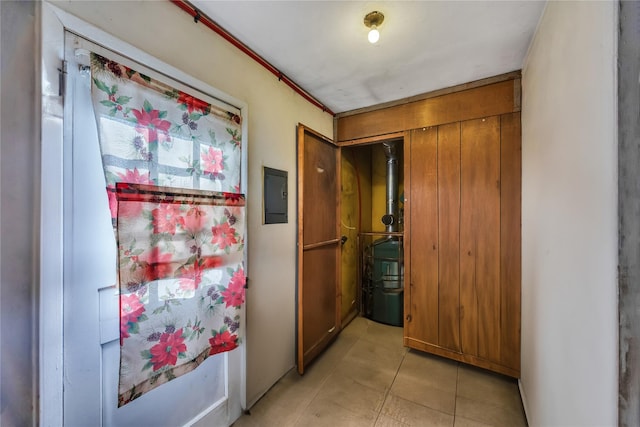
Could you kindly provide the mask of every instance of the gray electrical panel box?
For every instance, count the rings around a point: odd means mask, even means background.
[[[288,205],[288,195],[287,191],[288,185],[288,173],[285,171],[264,167],[263,173],[264,183],[264,224],[283,223],[288,223],[288,215],[287,211]]]

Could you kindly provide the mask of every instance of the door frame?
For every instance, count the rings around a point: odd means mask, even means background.
[[[39,221],[40,225],[39,252],[39,326],[37,335],[39,351],[38,362],[40,404],[38,418],[42,426],[55,426],[64,425],[63,401],[64,383],[63,338],[64,329],[63,292],[64,286],[63,277],[64,255],[63,240],[64,222],[63,199],[63,178],[64,134],[68,132],[70,124],[64,117],[64,79],[59,79],[63,74],[65,30],[144,64],[190,86],[197,88],[222,101],[240,109],[242,117],[241,192],[248,194],[248,105],[166,63],[122,40],[45,1],[38,7],[40,50],[36,55],[41,65],[39,88],[41,99],[41,165]],[[242,310],[241,319],[245,332],[242,345],[236,351],[240,351],[240,407],[246,409],[246,310]],[[187,424],[192,424],[214,412],[215,408],[211,407],[193,417]],[[248,255],[245,251],[245,273],[249,276]],[[250,241],[246,235],[245,246]]]

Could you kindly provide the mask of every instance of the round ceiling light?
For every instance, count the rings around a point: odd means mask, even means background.
[[[384,15],[380,12],[374,11],[367,14],[364,18],[364,23],[370,30],[368,34],[368,38],[369,42],[373,44],[378,41],[380,36],[378,28],[384,20]]]

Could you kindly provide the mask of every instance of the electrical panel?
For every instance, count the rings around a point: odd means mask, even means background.
[[[285,171],[265,167],[263,168],[264,186],[264,224],[284,223],[288,223],[288,173]]]

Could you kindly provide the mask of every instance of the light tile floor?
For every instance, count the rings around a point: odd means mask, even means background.
[[[467,427],[493,426],[518,427],[527,425],[516,381],[506,377],[446,359],[405,348],[402,344],[402,328],[389,326],[358,317],[348,325],[335,341],[307,370],[304,376],[300,376],[294,369],[277,382],[252,408],[235,423],[234,427],[328,426],[332,427],[353,426],[444,426]]]

